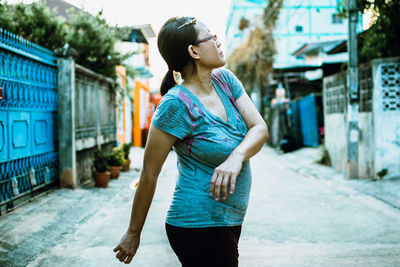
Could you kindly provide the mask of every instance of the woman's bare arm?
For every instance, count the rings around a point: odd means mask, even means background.
[[[215,200],[219,201],[220,197],[220,192],[222,189],[222,198],[226,200],[228,193],[228,183],[230,186],[230,194],[234,193],[236,183],[236,179],[241,170],[243,161],[247,160],[260,151],[264,144],[269,139],[268,129],[266,124],[251,100],[245,92],[236,102],[240,113],[248,128],[248,132],[238,147],[236,147],[229,157],[219,166],[214,171],[210,184],[210,194],[215,196]]]
[[[118,246],[114,248],[114,252],[118,252],[116,256],[121,262],[130,263],[138,248],[140,240],[140,235],[155,192],[158,176],[172,146],[175,142],[177,138],[174,136],[160,130],[153,126],[151,126],[145,150],[144,157],[143,167],[140,178],[138,187],[135,194],[131,212],[131,216],[128,229],[124,236],[122,238]]]
[[[239,154],[243,156],[243,161],[247,160],[259,152],[269,137],[268,128],[264,120],[249,97],[245,92],[236,102],[240,113],[246,124],[249,129],[244,139],[240,144],[233,152]]]

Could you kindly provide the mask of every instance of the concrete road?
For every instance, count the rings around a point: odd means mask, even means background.
[[[304,149],[299,152],[281,155],[266,146],[259,154],[252,159],[253,179],[251,198],[239,245],[240,267],[278,266],[400,266],[400,213],[398,209],[369,195],[365,194],[349,186],[343,175],[329,168],[313,164],[318,155],[318,149]],[[0,217],[0,266],[122,266],[111,251],[127,228],[134,191],[130,186],[139,175],[138,169],[122,174],[118,180],[112,180],[107,189],[86,187],[75,190],[57,190],[9,213]],[[173,191],[176,174],[176,155],[171,152],[160,175],[156,193],[142,234],[140,249],[130,266],[180,266],[179,262],[169,246],[164,228],[164,220]],[[143,149],[132,149],[133,168],[139,169],[143,153]]]

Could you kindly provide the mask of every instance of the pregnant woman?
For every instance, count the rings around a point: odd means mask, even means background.
[[[243,88],[241,83],[232,72],[223,68],[225,62],[219,41],[204,24],[191,17],[176,17],[168,20],[161,29],[158,36],[158,48],[169,69],[161,85],[161,93],[163,97],[154,115],[145,150],[143,169],[133,203],[129,227],[114,251],[121,262],[130,263],[139,246],[141,233],[155,190],[157,179],[163,164],[172,146],[177,155],[179,172],[174,193],[166,220],[166,232],[171,246],[184,267],[203,266],[238,266],[238,243],[248,203],[251,184],[251,171],[249,161],[262,147],[268,138],[267,126]],[[178,84],[175,80],[174,72],[179,72],[183,81]]]

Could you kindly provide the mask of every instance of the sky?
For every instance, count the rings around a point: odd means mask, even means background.
[[[192,16],[205,23],[209,28],[211,32],[215,32],[223,44],[225,43],[225,30],[227,18],[231,5],[232,0],[203,0],[199,1],[189,0],[116,0],[65,0],[78,7],[82,7],[91,13],[96,14],[99,10],[103,9],[103,13],[108,22],[113,25],[128,26],[144,24],[151,24],[157,35],[162,25],[170,18],[176,16]],[[156,91],[160,88],[161,81],[167,71],[167,66],[158,51],[157,44],[157,38],[152,38],[149,43],[150,53],[150,70],[154,76],[150,81],[150,87],[151,91]]]
[[[84,9],[93,14],[97,14],[103,8],[103,14],[110,25],[130,26],[144,24],[151,24],[157,35],[162,25],[170,18],[176,16],[193,16],[207,25],[211,32],[215,33],[223,44],[222,48],[224,51],[226,21],[231,7],[232,0],[158,0],[84,0],[63,0],[69,3]],[[167,71],[167,66],[158,51],[156,38],[152,38],[149,43],[151,71],[154,76],[150,81],[150,87],[152,91],[157,91],[160,85],[162,79]],[[8,3],[22,2],[9,0]],[[28,3],[33,2],[24,0],[23,3]]]
[[[216,33],[221,42],[224,54],[227,55],[225,48],[225,32],[227,19],[231,8],[232,0],[139,0],[63,0],[80,8],[82,8],[93,14],[96,14],[103,9],[103,14],[110,25],[130,26],[144,24],[151,24],[156,34],[157,34],[165,21],[174,16],[193,16],[207,25],[211,32]],[[152,38],[149,43],[150,45],[150,70],[154,76],[150,81],[150,87],[151,91],[157,91],[164,76],[167,70],[166,64],[158,52],[157,43],[157,38]],[[364,28],[370,23],[370,14],[364,16]],[[21,2],[21,0],[8,0],[8,3],[12,3]],[[29,3],[33,0],[23,0],[24,3]]]

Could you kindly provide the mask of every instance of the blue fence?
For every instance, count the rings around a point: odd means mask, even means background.
[[[58,104],[57,79],[57,70],[56,59],[52,52],[5,30],[0,29],[0,215],[2,207],[11,208],[15,200],[55,183],[58,178],[57,129],[56,124]]]

